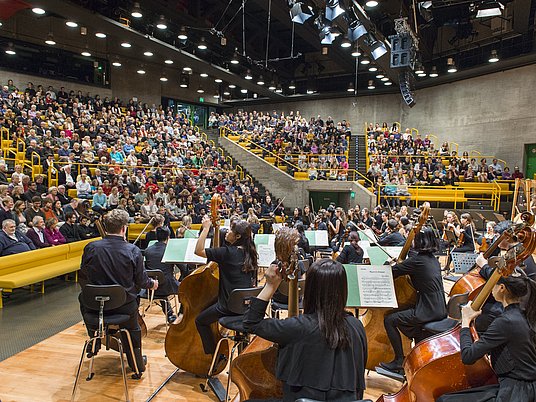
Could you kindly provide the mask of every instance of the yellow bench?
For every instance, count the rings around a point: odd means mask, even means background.
[[[509,188],[509,183],[493,183],[471,182],[462,182],[457,188],[463,189],[466,194],[471,195],[492,195],[497,189],[497,185],[500,189],[500,194],[504,196],[508,196],[514,194]]]
[[[450,202],[454,203],[455,209],[457,203],[465,203],[467,199],[463,190],[459,189],[437,188],[415,188],[409,187],[408,191],[411,195],[411,201],[415,201],[416,205],[420,203],[425,201],[440,202]]]
[[[272,165],[274,165],[276,161],[276,157],[270,157],[268,156],[263,159]]]
[[[309,178],[307,172],[301,172],[298,171],[294,172],[294,179],[299,180],[309,180]]]
[[[84,247],[89,243],[99,239],[96,238],[77,242],[25,252],[8,256],[0,257],[0,308],[3,308],[2,303],[1,292],[12,292],[13,289],[35,284],[41,281],[41,293],[44,293],[44,281],[58,276],[76,272],[76,280]]]
[[[147,223],[131,223],[128,227],[127,241],[134,241],[140,234],[145,227]],[[174,232],[182,225],[182,221],[172,221],[170,224]],[[191,224],[191,230],[197,233],[201,228],[202,224]],[[146,233],[154,229],[152,224],[146,227],[144,234],[140,236],[140,239],[145,239]],[[225,221],[221,220],[221,225],[223,225]]]

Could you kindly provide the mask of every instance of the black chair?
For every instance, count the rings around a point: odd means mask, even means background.
[[[170,300],[174,300],[175,306],[175,310],[178,311],[178,295],[176,294],[169,295],[163,296],[155,296],[155,290],[151,288],[148,292],[149,305],[144,309],[143,317],[145,316],[145,312],[154,304],[158,305],[158,301],[165,300],[165,316],[166,333],[168,329],[168,318],[169,314],[168,307]],[[152,270],[147,270],[147,275],[152,279],[158,280],[159,284],[163,284],[166,280],[163,271],[157,269]]]
[[[223,341],[227,342],[230,348],[231,341],[233,344],[230,354],[229,367],[232,364],[234,352],[238,349],[239,354],[248,342],[249,339],[243,325],[243,318],[251,299],[258,296],[263,287],[256,287],[254,288],[236,289],[232,291],[228,299],[227,308],[236,315],[232,316],[226,316],[219,319],[218,323],[223,327],[231,332],[227,334],[223,334],[217,345],[209,371],[207,381],[202,386],[203,391],[207,390],[209,385],[209,381],[215,371],[215,367],[219,362],[219,353],[220,346]],[[229,370],[225,395],[225,401],[229,401],[229,392],[231,381],[231,374]]]
[[[270,309],[271,317],[279,319],[281,311],[288,310],[288,304],[283,303],[273,300],[272,299]],[[301,311],[303,308],[303,301],[302,303],[304,293],[305,285],[305,279],[298,279],[298,289],[299,303],[298,307]],[[282,281],[278,289],[281,294],[285,296],[288,296],[289,289],[289,285],[287,281]]]
[[[112,339],[117,343],[119,351],[126,401],[129,401],[128,389],[125,366],[123,356],[124,349],[120,334],[124,333],[128,342],[134,367],[134,373],[133,378],[140,379],[142,374],[138,369],[135,357],[130,332],[126,329],[118,327],[129,320],[131,316],[124,314],[106,314],[106,312],[116,309],[123,305],[126,300],[126,293],[124,288],[119,285],[85,285],[82,289],[80,300],[83,305],[88,311],[84,312],[83,316],[85,324],[92,327],[97,327],[95,334],[85,341],[77,371],[75,382],[72,393],[71,401],[74,401],[75,395],[79,380],[85,353],[90,351],[91,358],[86,381],[90,381],[94,375],[93,367],[94,359],[99,344],[104,340],[108,351],[110,348],[110,340]],[[91,345],[90,349],[87,345]]]
[[[442,333],[448,331],[452,329],[459,323],[458,321],[461,317],[461,305],[466,304],[468,300],[468,294],[462,294],[460,295],[453,295],[449,300],[447,304],[447,308],[449,316],[443,320],[426,323],[423,327],[424,330],[432,335]]]

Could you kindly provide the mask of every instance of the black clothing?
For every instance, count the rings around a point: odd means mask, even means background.
[[[397,232],[390,233],[386,235],[382,235],[377,243],[382,246],[404,246],[406,241],[406,240],[402,234],[397,231]]]
[[[178,293],[178,282],[175,278],[174,273],[174,264],[166,263],[161,262],[166,248],[167,244],[163,242],[157,242],[146,249],[144,253],[145,257],[145,267],[149,270],[159,269],[164,273],[165,279],[165,283],[159,283],[158,289],[155,292],[155,296],[166,296]]]
[[[403,358],[402,342],[398,329],[407,336],[418,341],[426,337],[422,327],[425,323],[442,320],[447,317],[447,311],[441,274],[441,268],[439,263],[432,253],[419,253],[392,267],[393,278],[403,275],[409,275],[413,286],[417,292],[417,299],[415,307],[405,310],[392,313],[385,316],[384,323],[388,336],[395,352],[396,358]]]
[[[318,319],[315,314],[306,314],[284,320],[263,319],[268,302],[253,298],[244,318],[244,326],[247,331],[257,334],[261,337],[279,344],[279,349],[276,367],[276,377],[283,382],[283,401],[292,402],[301,397],[319,400],[356,401],[356,394],[361,395],[365,387],[364,374],[367,356],[367,344],[365,331],[360,321],[349,314],[346,319],[347,327],[350,337],[350,347],[345,350],[329,348],[319,328]]]
[[[33,229],[35,228],[29,228],[27,232],[26,231],[26,236],[31,240],[37,249],[45,248],[51,246],[51,244],[49,244],[44,236],[44,232],[43,235],[43,241],[40,240],[39,236],[35,230]]]
[[[360,246],[357,250],[352,244],[346,244],[343,249],[337,258],[337,261],[343,264],[360,264],[362,263],[364,251],[363,251]]]
[[[475,388],[470,393],[466,392],[453,393],[442,396],[439,401],[445,402],[450,401],[454,402],[475,401],[520,402],[536,401],[536,346],[531,339],[531,329],[518,303],[505,307],[504,313],[494,320],[486,332],[480,336],[479,341],[473,342],[469,328],[462,328],[460,332],[460,339],[461,357],[464,364],[472,364],[485,355],[490,354],[492,367],[499,378],[499,387]]]
[[[79,233],[78,225],[76,224],[72,224],[65,222],[59,229],[62,234],[65,238],[66,242],[69,243],[82,240],[81,239],[80,232]]]
[[[463,241],[462,245],[453,249],[452,252],[471,253],[475,251],[473,236],[474,236],[472,225],[467,225],[464,230],[463,235]]]
[[[82,258],[80,272],[80,281],[83,287],[86,283],[98,285],[120,284],[124,287],[127,293],[127,302],[136,299],[140,289],[152,288],[153,282],[147,275],[143,263],[143,257],[138,247],[125,241],[122,237],[110,235],[103,239],[92,242],[85,246]]]
[[[298,248],[303,250],[306,254],[307,255],[311,254],[310,246],[309,242],[307,238],[303,233],[303,236],[300,232],[300,238],[298,241]]]
[[[0,256],[5,256],[19,253],[37,249],[33,243],[27,236],[16,230],[14,235],[19,240],[16,241],[7,235],[4,230],[0,230]]]

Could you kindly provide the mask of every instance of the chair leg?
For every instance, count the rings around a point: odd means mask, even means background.
[[[88,345],[90,340],[86,340],[84,344],[82,352],[77,370],[75,381],[71,397],[71,402],[73,402],[75,397],[76,391],[78,384],[81,372],[81,368],[83,363],[84,355],[86,352],[87,345]]]
[[[119,336],[116,340],[118,344],[119,352],[120,356],[121,366],[123,381],[124,385],[125,395],[126,402],[129,402],[128,383],[127,385],[126,371],[124,362],[123,349],[122,342]],[[135,358],[133,355],[133,359],[135,362]]]
[[[166,334],[168,330],[168,305],[169,301],[166,299],[164,300],[165,304],[165,318]]]
[[[203,389],[207,389],[208,391],[209,384],[208,386],[209,380],[212,377],[216,362],[218,357],[218,352],[221,344],[225,339],[228,343],[229,342],[228,338],[224,337],[222,337],[218,342],[216,346],[215,352],[213,355],[212,361],[209,370],[207,374],[207,378],[205,382],[204,387],[201,388]]]
[[[229,397],[229,393],[231,382],[231,368],[230,370],[233,361],[233,357],[236,350],[242,343],[244,341],[238,341],[240,342],[236,342],[231,350],[230,355],[229,364],[229,368],[227,382],[225,398],[225,402],[227,402],[231,399]]]
[[[88,341],[93,341],[92,344],[92,356],[89,365],[88,372],[88,376],[85,381],[90,381],[94,376],[93,366],[94,364],[94,360],[96,348],[97,340],[100,339],[98,336],[97,337],[93,337]]]
[[[134,349],[132,343],[131,337],[129,331],[123,328],[118,331],[120,332],[124,332],[126,335],[128,342],[128,346],[130,350],[134,367],[134,371],[136,376],[137,377],[141,376],[141,374],[138,367],[136,357],[134,353]]]

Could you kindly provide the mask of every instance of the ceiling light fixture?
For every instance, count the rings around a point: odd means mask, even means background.
[[[276,90],[276,86],[274,81],[272,80],[268,88],[268,89],[273,91]]]
[[[200,77],[205,78],[209,77],[208,76],[208,74],[206,73],[200,73]]]
[[[174,63],[173,60],[169,59],[167,59],[163,62],[166,64],[170,65]]]
[[[42,15],[45,14],[45,10],[39,7],[34,7],[33,9],[32,7],[32,12],[38,15]]]
[[[198,45],[197,46],[198,49],[202,50],[206,50],[208,47],[204,37],[202,37]]]
[[[368,69],[369,72],[374,72],[378,71],[378,67],[374,65],[371,65]]]
[[[46,44],[49,45],[53,46],[56,45],[56,41],[55,41],[52,33],[50,33],[47,35],[47,39],[45,41]]]
[[[503,11],[505,7],[501,2],[495,1],[485,1],[479,5],[477,9],[477,13],[476,18],[485,18],[492,17],[501,16]]]
[[[330,21],[332,21],[344,13],[345,13],[345,11],[339,4],[339,0],[327,0],[326,4],[325,17]]]
[[[352,46],[352,45],[351,41],[347,38],[345,38],[341,43],[341,45],[340,43],[341,48],[348,48]]]
[[[121,47],[126,48],[131,48],[132,45],[128,42],[122,42],[121,45]]]
[[[249,91],[247,89],[243,88],[239,91],[242,93],[245,94]]]
[[[139,68],[137,71],[138,74],[142,75],[146,73],[146,72],[143,68]]]
[[[214,81],[216,83],[221,83],[224,81],[220,78],[215,78]]]
[[[158,29],[163,30],[167,29],[167,23],[165,18],[164,15],[160,15],[159,19],[157,22],[156,26]]]
[[[386,86],[389,86],[393,84],[391,81],[388,81],[384,82],[385,87]]]
[[[8,47],[6,48],[5,53],[9,55],[15,55],[16,53],[15,49],[14,48],[13,43],[9,42],[11,43],[8,43]]]
[[[187,66],[185,67],[183,67],[183,71],[190,72],[192,71],[192,68]]]
[[[499,61],[499,58],[497,50],[493,49],[491,52],[490,57],[488,61],[491,63],[494,63]]]
[[[314,94],[315,90],[312,88],[308,88],[306,92],[306,93],[310,95],[310,94]]]
[[[66,21],[65,25],[71,28],[75,28],[78,27],[78,23],[77,23],[73,21]]]
[[[386,82],[390,80],[389,79],[388,77],[384,77],[380,79],[382,82]]]
[[[454,58],[448,58],[447,61],[447,72],[449,73],[453,73],[457,72],[457,68],[453,59]]]
[[[369,57],[367,56],[363,56],[360,61],[361,64],[366,65],[370,64],[370,62],[371,62]]]
[[[361,53],[357,44],[358,43],[356,43],[353,48],[351,55],[354,57],[358,57],[361,56]]]
[[[119,61],[115,61],[111,64],[115,67],[121,67],[122,65]]]
[[[144,56],[151,57],[155,54],[154,53],[150,51],[145,51],[144,54]]]
[[[204,90],[200,85],[197,90],[197,93],[201,93],[200,94],[204,93]]]
[[[219,93],[216,92],[213,96],[213,98],[219,99],[220,97]]]
[[[234,84],[229,84],[229,88],[234,89],[236,88],[236,85]]]
[[[295,81],[293,80],[292,80],[289,85],[288,87],[291,91],[292,90],[296,89]]]
[[[432,68],[429,74],[429,76],[433,78],[438,77],[439,73],[438,75],[437,67],[436,66],[432,66]]]
[[[103,39],[107,37],[107,35],[105,33],[101,32],[96,32],[95,35],[98,38]]]
[[[82,56],[89,57],[91,56],[91,53],[87,50],[83,51],[81,53]]]
[[[424,69],[421,62],[417,62],[414,72],[419,76],[420,76],[420,74],[424,73]]]
[[[347,92],[349,92],[353,93],[355,91],[354,84],[351,82],[350,81],[348,88],[347,87]]]
[[[295,23],[302,24],[314,15],[314,13],[311,6],[306,5],[302,2],[290,2],[291,6],[290,12],[290,16],[291,20]]]
[[[134,4],[131,12],[131,16],[135,18],[141,18],[143,15],[140,6],[139,2],[134,2]]]
[[[164,73],[163,72],[160,78],[160,81],[163,82],[167,82],[168,80],[168,79]]]
[[[235,53],[234,51],[233,56],[230,62],[230,63],[235,65],[239,64],[239,55],[236,49],[235,48]]]
[[[229,96],[230,94],[230,92],[227,88],[225,91],[224,89],[223,95],[225,96]]]
[[[253,78],[252,74],[251,76],[251,71],[248,69],[244,78],[247,80],[252,80]]]
[[[369,8],[373,8],[377,6],[379,5],[377,4],[379,4],[377,0],[368,0],[367,2],[366,0],[365,6]]]
[[[383,42],[379,41],[371,34],[369,34],[368,43],[370,47],[371,54],[374,60],[378,59],[387,53],[387,50]]]
[[[377,75],[376,73],[376,78],[380,79],[385,77],[386,76],[382,73],[384,72],[378,71]]]
[[[188,39],[188,37],[187,32],[185,27],[183,26],[180,31],[177,37],[179,39],[184,41]]]
[[[278,85],[275,91],[277,93],[282,93],[283,91],[281,86],[279,85]]]
[[[264,85],[265,83],[262,75],[260,75],[257,81],[257,85]]]
[[[374,81],[373,80],[369,80],[368,83],[368,89],[370,90],[375,89]]]

